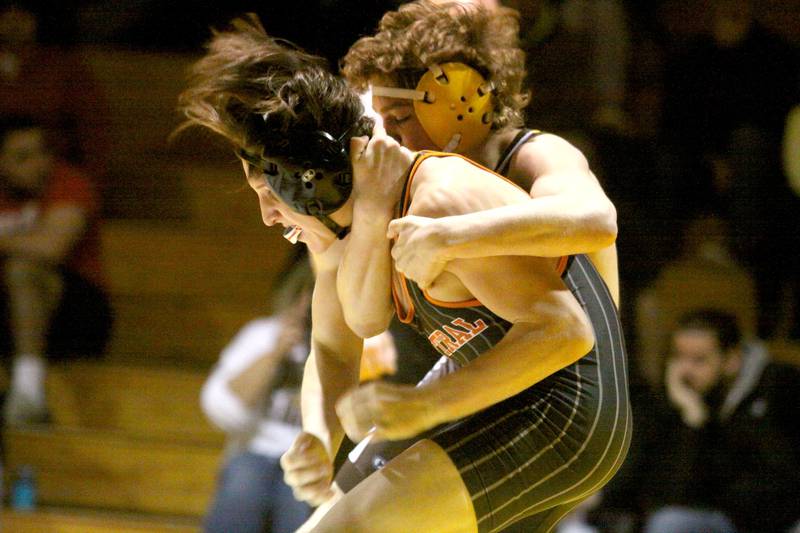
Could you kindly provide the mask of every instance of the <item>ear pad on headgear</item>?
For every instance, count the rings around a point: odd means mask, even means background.
[[[293,139],[307,156],[289,156],[282,158],[276,166],[279,171],[277,176],[265,173],[268,184],[287,204],[299,213],[315,216],[330,214],[344,205],[352,192],[352,177],[349,159],[343,143],[324,131],[317,131],[300,139]]]
[[[487,82],[479,72],[471,67],[462,63],[447,63],[431,66],[418,83],[415,90],[381,86],[372,86],[373,95],[394,98],[412,99],[417,118],[430,138],[440,150],[463,153],[475,147],[485,140],[490,131],[493,117],[492,93],[493,85]]]
[[[348,200],[352,191],[352,177],[349,158],[343,141],[323,131],[317,131],[299,138],[292,138],[292,145],[299,147],[307,156],[290,155],[273,157],[269,159],[251,154],[244,150],[240,150],[239,154],[242,159],[255,166],[261,171],[268,186],[281,200],[295,212],[316,217],[341,238],[347,233],[347,228],[340,227],[327,216],[342,207]]]
[[[491,87],[478,71],[462,63],[446,63],[439,66],[434,65],[421,77],[416,89],[426,95],[423,99],[414,101],[414,107],[419,121],[432,141],[442,150],[465,152],[473,148],[485,140],[491,128],[493,108],[491,98]]]
[[[298,165],[287,162],[266,165],[264,169],[264,177],[271,190],[285,203],[293,210],[301,214],[314,216],[330,214],[342,207],[349,197],[352,187],[352,178],[349,170],[331,170],[313,165],[310,161],[302,165]]]

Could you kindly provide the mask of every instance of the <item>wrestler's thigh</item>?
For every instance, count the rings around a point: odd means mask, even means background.
[[[473,533],[478,531],[470,496],[455,466],[439,445],[429,440],[423,440],[415,444],[388,463],[384,468],[372,474],[350,491],[330,510],[313,530],[316,533],[360,533],[364,532],[383,533]]]

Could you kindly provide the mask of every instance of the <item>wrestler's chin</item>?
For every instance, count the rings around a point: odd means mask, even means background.
[[[316,254],[321,254],[327,251],[336,241],[335,235],[321,235],[312,231],[303,231],[298,238],[298,242],[304,243],[310,252]]]

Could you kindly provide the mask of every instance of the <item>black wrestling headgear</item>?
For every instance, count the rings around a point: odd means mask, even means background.
[[[325,131],[294,134],[281,142],[288,150],[276,150],[276,152],[286,152],[266,155],[252,153],[241,149],[238,155],[244,160],[257,168],[263,173],[266,183],[275,194],[295,212],[316,217],[340,239],[344,238],[349,232],[350,227],[341,227],[328,216],[343,206],[349,198],[352,191],[352,173],[348,154],[345,143],[349,141],[350,129],[337,139]]]

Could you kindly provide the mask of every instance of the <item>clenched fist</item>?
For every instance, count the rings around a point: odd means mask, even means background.
[[[333,470],[332,462],[322,441],[312,434],[303,432],[297,437],[292,445],[281,458],[280,463],[284,473],[284,480],[292,488],[295,498],[300,501],[304,501],[313,506],[317,506],[325,502],[335,495],[331,486]]]
[[[445,238],[443,231],[446,227],[444,220],[410,215],[390,221],[387,233],[387,238],[395,240],[391,252],[394,262],[395,269],[400,272],[407,278],[417,283],[420,288],[427,289],[442,272],[448,261],[444,253]]]
[[[374,436],[375,440],[398,440],[412,437],[438,424],[435,410],[423,396],[418,388],[378,381],[374,381],[357,387],[344,394],[337,403],[336,410],[345,431],[350,439],[357,442],[364,438],[371,429],[375,428]]]
[[[353,196],[357,207],[367,205],[374,209],[394,209],[403,187],[407,173],[414,160],[415,154],[401,145],[394,139],[388,135],[380,124],[376,123],[371,137],[356,137],[351,139],[351,162],[353,170]]]

